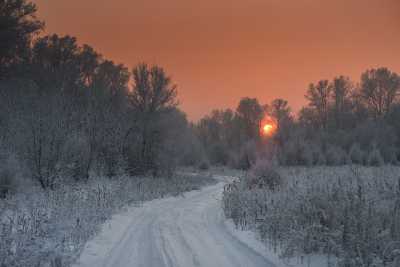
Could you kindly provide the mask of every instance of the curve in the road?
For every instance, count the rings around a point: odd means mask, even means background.
[[[221,206],[221,200],[224,183],[221,182],[215,185],[201,189],[203,190],[186,193],[184,197],[168,198],[148,202],[141,207],[131,208],[122,215],[115,216],[98,237],[88,243],[75,266],[134,267],[197,267],[201,266],[208,267],[273,267],[274,265],[244,242],[237,239],[227,230]]]

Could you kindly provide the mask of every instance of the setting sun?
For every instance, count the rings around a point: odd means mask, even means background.
[[[266,124],[265,122],[261,128],[261,132],[263,136],[268,136],[272,135],[275,130],[275,124],[270,122],[267,122]]]
[[[263,137],[268,137],[270,136],[276,131],[277,125],[274,119],[271,117],[267,115],[265,115],[265,116],[260,123],[260,135],[265,136]]]
[[[272,132],[273,128],[274,127],[270,124],[267,124],[263,126],[263,133],[266,135],[270,134]]]

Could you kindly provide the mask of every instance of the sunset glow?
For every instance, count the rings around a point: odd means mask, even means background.
[[[272,135],[273,135],[277,128],[276,120],[271,117],[266,115],[263,119],[260,124],[260,132],[261,136],[268,137]]]
[[[350,1],[340,0],[295,0],[255,0],[185,1],[181,0],[161,1],[120,0],[116,1],[76,0],[34,0],[38,5],[40,18],[46,21],[46,33],[69,34],[78,37],[79,42],[90,44],[106,57],[131,68],[140,62],[155,63],[167,69],[178,85],[181,107],[191,120],[197,120],[213,109],[221,107],[233,108],[242,96],[256,96],[264,103],[278,97],[288,100],[294,111],[298,111],[304,104],[304,91],[310,82],[320,78],[329,79],[337,75],[345,74],[356,80],[366,68],[385,66],[395,71],[400,71],[400,62],[397,55],[400,41],[400,0],[354,0]],[[201,97],[208,98],[206,102],[198,101]]]
[[[273,128],[274,128],[272,124],[266,124],[264,125],[262,130],[264,135],[269,135],[273,132]]]

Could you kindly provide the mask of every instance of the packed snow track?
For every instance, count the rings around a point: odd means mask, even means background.
[[[238,239],[227,229],[221,205],[223,187],[225,183],[222,181],[215,185],[206,187],[198,191],[189,192],[182,196],[150,201],[139,207],[132,207],[121,214],[114,216],[109,222],[104,225],[101,233],[86,245],[83,252],[77,262],[76,266],[149,267],[188,267],[192,266],[217,267],[234,266],[241,267],[274,267],[274,265],[244,242]]]

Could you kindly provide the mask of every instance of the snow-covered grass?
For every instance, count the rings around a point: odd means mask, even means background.
[[[98,231],[101,224],[124,206],[129,205],[140,204],[145,201],[172,195],[179,195],[186,191],[195,190],[206,184],[214,183],[212,178],[193,175],[181,175],[168,179],[156,178],[122,177],[113,179],[103,178],[90,179],[87,183],[76,183],[59,185],[55,190],[44,191],[36,187],[30,187],[20,191],[4,200],[0,200],[0,266],[69,266],[82,249],[85,243]]]
[[[223,200],[225,215],[233,220],[234,224],[242,230],[254,230],[269,248],[293,266],[344,266],[348,267],[359,266],[399,266],[400,232],[400,168],[392,166],[378,167],[345,166],[343,167],[319,167],[309,168],[303,167],[279,168],[275,169],[286,183],[277,190],[272,190],[261,183],[254,183],[254,179],[251,175],[243,177],[225,188]]]

